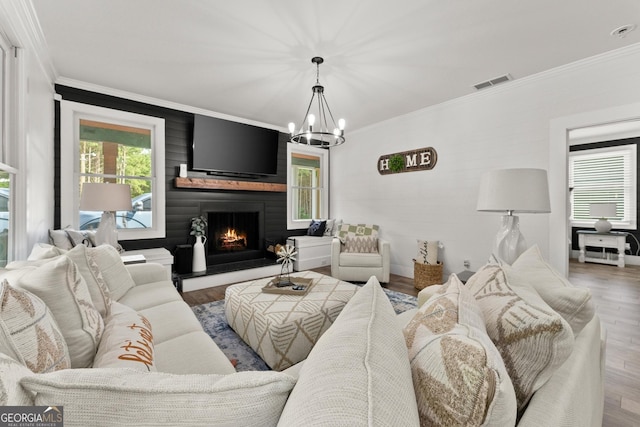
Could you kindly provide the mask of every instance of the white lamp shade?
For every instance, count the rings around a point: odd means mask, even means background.
[[[477,207],[477,211],[528,213],[550,213],[550,204],[547,173],[544,169],[520,168],[518,169],[506,169],[494,170],[484,173],[481,178]]]
[[[591,203],[589,206],[589,213],[590,217],[595,218],[616,218],[616,211],[617,205],[614,203]]]
[[[80,203],[80,210],[91,211],[128,211],[132,210],[131,193],[129,184],[101,183],[84,183],[82,187],[82,191]]]

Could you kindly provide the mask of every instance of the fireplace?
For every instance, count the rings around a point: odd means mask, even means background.
[[[226,202],[208,202],[200,204],[200,212],[208,219],[207,236],[207,265],[209,266],[263,258],[265,257],[264,244],[264,203]]]

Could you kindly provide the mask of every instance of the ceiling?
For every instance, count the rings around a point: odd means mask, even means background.
[[[640,30],[628,32],[624,38],[610,35],[615,28],[640,21],[639,0],[539,0],[535,1],[493,0],[238,0],[134,0],[31,0],[61,82],[76,80],[224,114],[284,130],[289,121],[300,123],[310,99],[317,72],[310,58],[323,55],[325,62],[320,68],[320,81],[334,116],[346,118],[348,131],[475,92],[474,84],[509,73],[515,80],[592,56],[640,42]]]

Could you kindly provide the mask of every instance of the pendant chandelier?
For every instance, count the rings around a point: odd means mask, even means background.
[[[317,70],[316,84],[312,88],[313,94],[300,128],[296,132],[296,126],[292,121],[288,126],[291,135],[290,142],[305,144],[318,147],[327,148],[339,145],[345,142],[344,133],[345,123],[345,119],[338,119],[337,126],[324,95],[324,88],[319,82],[319,67],[325,60],[321,57],[312,57],[311,62],[316,64]],[[307,123],[307,129],[303,128],[305,120]],[[329,118],[333,126],[329,128]]]

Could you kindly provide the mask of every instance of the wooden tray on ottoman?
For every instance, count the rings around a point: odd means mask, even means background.
[[[313,286],[313,279],[309,278],[301,278],[293,276],[289,278],[293,284],[288,286],[279,287],[277,286],[280,280],[280,277],[275,277],[268,282],[262,289],[262,292],[275,294],[296,295],[305,296]],[[304,289],[293,289],[293,286],[304,286]]]

